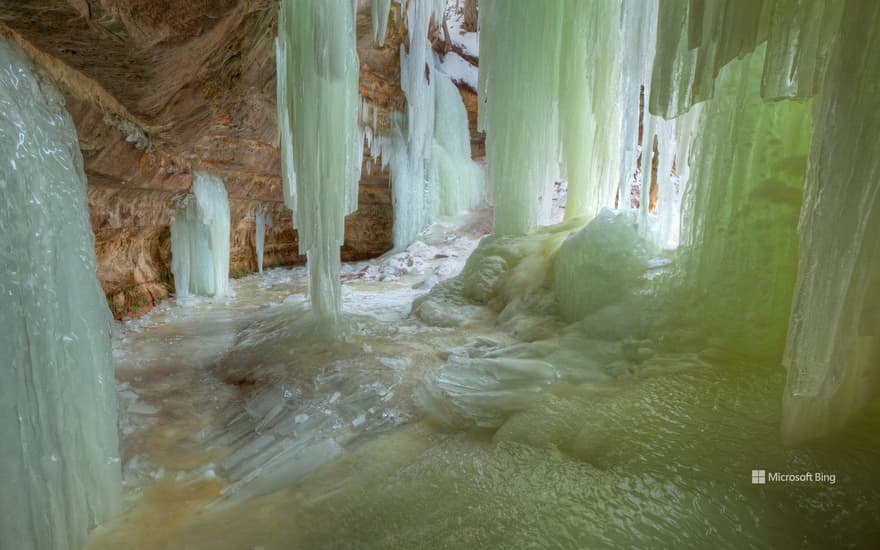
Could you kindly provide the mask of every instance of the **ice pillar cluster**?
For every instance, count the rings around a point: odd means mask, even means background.
[[[204,173],[197,173],[191,192],[177,199],[172,216],[171,230],[172,248],[172,271],[174,275],[177,298],[183,298],[193,295],[222,297],[229,295],[230,213],[226,188],[222,180],[218,177]]]
[[[93,237],[88,216],[85,178],[77,135],[60,93],[46,77],[36,75],[23,52],[0,36],[0,270],[0,347],[3,351],[0,408],[0,547],[20,549],[72,549],[81,547],[90,531],[120,509],[121,501],[121,471],[118,452],[114,374],[112,368],[109,333],[111,316],[97,279]]]
[[[372,121],[369,116],[369,104],[364,104],[361,117],[373,162],[380,157],[383,168],[388,167],[391,175],[394,212],[393,240],[396,249],[404,248],[414,241],[422,231],[439,216],[455,215],[474,208],[483,200],[485,187],[482,170],[472,159],[467,113],[459,91],[450,78],[439,69],[428,38],[432,23],[439,24],[444,16],[445,3],[438,0],[413,0],[407,4],[406,12],[409,46],[401,45],[401,86],[407,101],[406,112],[391,113],[390,135],[379,135],[374,110]]]
[[[358,90],[359,63],[356,50],[355,19],[355,4],[349,0],[283,0],[280,9],[277,45],[279,125],[287,205],[294,211],[294,223],[299,233],[299,250],[309,258],[309,293],[313,311],[320,320],[332,322],[341,315],[340,262],[339,249],[344,239],[344,217],[356,209],[362,155],[363,135],[358,124],[359,97]]]
[[[728,242],[748,237],[753,241],[739,245],[749,254],[727,249],[727,265],[737,259],[763,273],[762,295],[753,295],[751,312],[780,307],[776,315],[788,318],[784,360],[789,376],[785,398],[783,434],[793,442],[837,430],[880,393],[880,349],[877,242],[880,226],[880,163],[873,151],[873,139],[880,131],[878,88],[880,84],[880,62],[870,53],[880,39],[880,5],[862,1],[753,0],[746,6],[732,1],[702,2],[681,0],[667,3],[676,8],[679,17],[661,19],[658,37],[682,36],[681,41],[655,57],[651,110],[670,117],[685,111],[694,103],[707,100],[707,109],[728,91],[723,73],[745,56],[754,57],[748,78],[763,102],[782,102],[769,119],[777,123],[757,122],[761,139],[753,139],[754,124],[738,121],[724,141],[736,148],[742,174],[731,197],[706,208],[706,222],[695,220],[692,232],[708,227],[716,218],[753,217],[751,229],[735,229],[743,235],[727,235]],[[797,264],[780,239],[795,225],[781,214],[785,207],[799,210],[797,226]],[[793,268],[795,280],[790,310],[780,292]],[[811,117],[807,142],[799,136],[807,135],[805,116]],[[699,216],[700,201],[693,205],[693,216]],[[787,102],[811,99],[812,105]],[[763,296],[771,305],[757,306]],[[775,203],[773,216],[765,203]],[[716,186],[714,180],[694,184]],[[716,130],[720,142],[724,124]],[[808,108],[809,115],[796,114]]]
[[[880,40],[880,5],[862,0],[625,0],[534,2],[483,1],[481,7],[480,127],[487,131],[487,170],[496,208],[496,234],[527,233],[541,223],[546,187],[558,174],[569,178],[568,216],[593,216],[601,207],[638,208],[638,231],[657,246],[685,245],[683,272],[676,284],[692,301],[685,310],[741,352],[782,360],[790,372],[785,401],[784,434],[792,442],[841,427],[880,394],[880,297],[878,293],[878,238],[880,231],[880,164],[871,142],[880,132],[880,61],[872,53]]]

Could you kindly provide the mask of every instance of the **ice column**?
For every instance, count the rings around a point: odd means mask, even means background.
[[[197,173],[190,193],[177,199],[172,216],[171,230],[172,246],[172,268],[177,296],[184,297],[191,295],[216,296],[229,296],[230,213],[225,185],[219,177],[203,173]]]
[[[119,510],[121,503],[121,471],[118,453],[115,394],[109,335],[111,316],[95,274],[94,241],[88,216],[85,178],[76,131],[59,92],[45,76],[37,77],[23,52],[0,36],[0,345],[3,380],[0,387],[0,547],[13,549],[80,549],[90,531]]]
[[[266,227],[272,225],[272,217],[265,205],[260,205],[255,211],[255,249],[258,268],[258,272],[262,273],[263,269],[263,259]]]
[[[558,175],[558,151],[557,98],[559,82],[559,61],[564,2],[512,2],[505,0],[483,0],[480,5],[481,17],[480,44],[481,60],[478,85],[479,105],[478,127],[486,133],[487,178],[495,201],[495,234],[513,234],[530,232],[549,217],[551,188]]]
[[[314,312],[320,320],[334,322],[341,313],[339,248],[344,240],[344,216],[356,210],[363,143],[363,136],[358,125],[358,64],[355,30],[355,4],[349,0],[283,0],[280,8],[278,46],[279,111],[282,151],[286,192],[285,202],[294,210],[294,221],[299,233],[299,250],[307,255],[309,267],[310,298]]]
[[[619,35],[620,0],[566,0],[560,54],[559,123],[564,174],[568,182],[565,218],[580,216],[594,216],[603,207],[613,207],[618,169],[617,164],[621,117],[619,111],[620,86]]]

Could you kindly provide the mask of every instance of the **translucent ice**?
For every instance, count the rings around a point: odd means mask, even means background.
[[[265,205],[260,205],[255,211],[255,249],[258,268],[258,272],[262,273],[263,269],[263,262],[266,227],[272,225],[272,217]]]
[[[309,258],[309,296],[317,319],[332,323],[341,313],[339,248],[344,240],[344,217],[356,209],[363,143],[363,135],[358,125],[359,96],[358,91],[359,64],[355,44],[355,4],[347,0],[286,0],[281,3],[277,41],[281,145],[284,162],[286,193],[285,201],[294,211],[294,223],[299,232],[299,250]]]
[[[191,192],[177,199],[172,216],[171,232],[172,242],[172,268],[175,278],[175,286],[178,297],[185,297],[192,294],[206,296],[225,296],[229,294],[230,214],[226,189],[223,181],[218,177],[204,173],[197,173]]]
[[[88,216],[85,176],[76,132],[61,95],[45,74],[37,75],[22,51],[0,36],[0,250],[0,344],[3,378],[0,390],[0,481],[0,547],[13,549],[79,549],[90,531],[121,509],[121,471],[118,451],[114,376],[110,352],[109,327],[112,320],[95,273],[94,242]]]

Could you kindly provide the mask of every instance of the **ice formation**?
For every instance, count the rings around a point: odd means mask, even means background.
[[[258,270],[261,274],[263,271],[263,264],[264,248],[266,227],[272,225],[272,217],[265,205],[260,205],[255,211],[255,248]]]
[[[366,125],[366,138],[373,159],[382,158],[382,165],[389,168],[391,174],[394,211],[393,237],[395,248],[401,251],[417,239],[418,235],[439,217],[458,214],[477,206],[484,197],[484,182],[481,168],[471,158],[467,113],[460,95],[450,76],[441,72],[445,65],[437,63],[428,38],[429,25],[442,19],[444,2],[437,0],[419,0],[408,3],[406,12],[409,43],[409,50],[401,44],[401,86],[407,101],[406,112],[392,113],[390,135],[373,135],[377,131],[375,119],[370,126],[369,117],[362,113],[361,119]]]
[[[0,214],[0,347],[3,351],[4,378],[0,391],[3,420],[0,424],[0,510],[0,547],[22,549],[72,549],[81,547],[90,531],[120,510],[121,504],[121,481],[118,451],[114,382],[109,339],[110,313],[96,277],[94,245],[87,208],[85,176],[76,131],[59,92],[45,76],[35,74],[23,52],[0,36],[0,186],[3,202]]]
[[[285,186],[285,202],[294,212],[294,223],[299,233],[299,250],[309,258],[309,296],[317,319],[333,323],[341,313],[339,248],[344,240],[344,217],[356,209],[363,143],[363,135],[358,124],[358,63],[355,32],[355,4],[347,0],[283,0],[280,9],[277,46],[279,117]]]
[[[559,173],[557,162],[559,137],[557,131],[560,41],[565,2],[507,2],[503,0],[484,0],[480,5],[480,52],[478,129],[486,132],[486,164],[488,184],[494,200],[496,234],[513,234],[530,232],[549,218],[552,186]]]
[[[433,210],[433,195],[426,165],[431,158],[435,116],[435,93],[436,81],[432,49],[428,37],[429,24],[434,16],[436,22],[442,13],[443,2],[436,0],[418,0],[409,3],[406,12],[409,43],[408,51],[401,43],[401,86],[407,101],[405,116],[399,115],[395,117],[395,133],[391,141],[392,155],[391,162],[392,188],[395,218],[393,232],[395,248],[403,248],[416,239],[418,233],[429,224]]]
[[[435,196],[434,216],[447,216],[461,214],[478,206],[482,199],[484,187],[482,169],[471,159],[470,134],[466,110],[459,91],[450,78],[439,71],[435,71],[435,115],[430,178]]]
[[[877,250],[870,235],[878,231],[878,167],[866,136],[876,135],[877,61],[866,52],[875,39],[880,9],[867,2],[754,1],[747,9],[732,0],[712,2],[627,0],[513,3],[487,0],[481,3],[480,128],[486,130],[488,180],[495,202],[495,235],[528,234],[544,222],[550,187],[560,173],[568,178],[567,218],[592,217],[604,207],[639,208],[635,225],[648,247],[684,245],[676,268],[681,274],[652,292],[652,300],[685,298],[687,317],[743,353],[784,359],[790,373],[784,433],[792,442],[837,428],[870,402],[877,393]],[[467,298],[468,277],[490,281],[509,278],[512,266],[473,261],[459,279],[436,290]],[[416,304],[416,311],[442,322],[456,318],[428,297]],[[556,274],[557,299],[585,292],[564,270]],[[580,317],[577,298],[559,304],[574,309],[564,317]],[[639,95],[646,105],[640,116]]]
[[[222,297],[229,295],[230,215],[227,193],[224,183],[219,177],[200,172],[196,174],[194,183],[190,192],[176,199],[171,226],[172,254],[172,271],[174,275],[176,294],[180,299],[193,295]]]
[[[386,36],[388,20],[391,4],[391,0],[372,0],[371,7],[371,14],[372,26],[374,38],[380,46],[384,45],[385,36]]]

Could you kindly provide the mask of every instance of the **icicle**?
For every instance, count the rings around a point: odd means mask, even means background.
[[[765,99],[800,98],[812,97],[819,91],[833,42],[829,38],[837,32],[845,3],[838,0],[777,0],[772,20],[773,26],[768,41],[762,84],[762,94]]]
[[[391,4],[391,0],[372,0],[371,11],[372,26],[374,38],[380,46],[384,46],[385,36],[386,36],[388,19]]]
[[[319,320],[335,322],[341,313],[339,248],[344,240],[344,216],[356,210],[363,146],[363,135],[358,126],[360,98],[358,92],[358,60],[356,50],[354,3],[349,0],[282,0],[279,19],[279,105],[282,151],[292,150],[292,164],[285,167],[285,177],[295,184],[288,191],[285,202],[295,206],[294,222],[299,232],[299,249],[308,256],[310,283],[309,293],[313,309]]]
[[[0,547],[13,549],[80,549],[90,531],[121,509],[121,470],[118,451],[114,374],[109,339],[110,313],[95,275],[96,263],[86,197],[86,182],[76,130],[60,93],[45,76],[38,78],[21,49],[0,36],[0,260],[0,344],[3,380],[0,384],[0,481]]]
[[[229,288],[230,226],[230,213],[225,185],[219,177],[197,172],[191,193],[177,199],[172,216],[171,232],[172,246],[172,269],[175,279],[175,287],[178,298],[183,298],[193,294],[205,296],[228,296],[231,292]]]
[[[259,205],[255,211],[255,248],[258,270],[261,274],[263,270],[264,244],[266,227],[272,225],[273,221],[270,213],[265,205]]]

